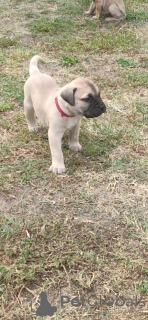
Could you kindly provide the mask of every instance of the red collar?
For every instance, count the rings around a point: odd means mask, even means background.
[[[55,101],[55,103],[57,108],[61,115],[61,117],[75,117],[70,115],[69,115],[65,113],[64,112],[60,107],[58,102],[58,98],[56,96]]]

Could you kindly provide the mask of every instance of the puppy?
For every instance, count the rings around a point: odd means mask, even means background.
[[[92,118],[100,116],[102,113],[106,112],[106,107],[100,96],[99,90],[90,80],[83,78],[78,78],[75,80],[60,88],[52,77],[39,71],[37,64],[41,58],[36,55],[31,59],[29,69],[30,76],[24,86],[24,111],[25,113],[29,131],[37,131],[39,126],[35,123],[34,112],[43,126],[48,128],[48,136],[52,159],[52,164],[49,170],[54,173],[63,173],[66,171],[61,146],[61,142],[63,135],[66,130],[70,130],[70,135],[69,148],[75,151],[81,151],[81,146],[79,142],[79,134],[81,119],[84,115],[87,118]]]
[[[99,19],[102,12],[107,13],[108,13],[112,16],[105,19],[107,21],[118,20],[122,20],[126,18],[125,6],[123,0],[93,0],[90,6],[88,11],[84,12],[84,15],[90,15],[94,13],[95,11],[95,16],[92,18],[97,19]]]

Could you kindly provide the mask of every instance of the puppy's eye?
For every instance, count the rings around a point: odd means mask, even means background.
[[[92,95],[90,95],[87,97],[82,99],[82,100],[87,102],[91,102],[93,98]]]

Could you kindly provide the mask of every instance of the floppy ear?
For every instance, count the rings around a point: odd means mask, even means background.
[[[75,104],[75,93],[77,89],[78,88],[72,88],[68,87],[70,88],[66,88],[62,90],[61,94],[60,94],[63,99],[64,100],[70,104],[72,106],[76,105]]]

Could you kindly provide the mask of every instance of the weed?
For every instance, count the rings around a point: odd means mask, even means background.
[[[148,291],[148,278],[145,279],[145,280],[137,284],[136,287],[140,292],[141,293],[147,293]]]
[[[6,61],[6,58],[4,56],[0,56],[0,64],[1,64]]]
[[[0,48],[7,48],[12,46],[16,46],[16,42],[17,43],[14,39],[6,37],[2,37],[1,39],[0,37]]]
[[[63,65],[66,66],[70,66],[68,67],[75,65],[78,61],[78,59],[74,57],[75,58],[68,57],[64,55],[62,57]]]
[[[117,61],[122,67],[128,67],[126,66],[131,67],[135,67],[137,63],[135,63],[137,62],[133,60],[129,60],[122,58],[118,58]]]

